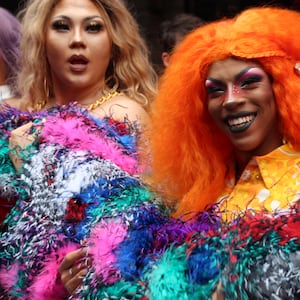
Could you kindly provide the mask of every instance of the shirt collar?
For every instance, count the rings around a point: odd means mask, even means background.
[[[257,156],[253,158],[252,163],[255,161],[258,166],[260,173],[266,187],[270,188],[278,182],[283,176],[286,173],[291,169],[291,167],[300,162],[300,152],[295,151],[290,144],[284,144],[271,152],[263,156]],[[276,161],[276,163],[273,162]]]
[[[299,170],[300,168],[300,152],[295,151],[292,146],[288,144],[284,144],[271,152],[263,156],[256,156],[251,159],[248,163],[243,172],[241,176],[246,175],[243,173],[250,169],[256,168],[257,174],[261,179],[267,189],[271,188],[282,178],[284,174],[288,172],[292,166],[299,164]],[[235,177],[235,171],[234,165],[232,165],[226,177],[226,188],[228,193],[233,190],[236,184]]]

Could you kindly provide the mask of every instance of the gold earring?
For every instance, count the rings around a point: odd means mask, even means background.
[[[43,84],[44,82],[44,93],[46,100],[45,99],[46,103],[49,97],[50,93],[50,91],[49,86],[46,78],[45,77]]]

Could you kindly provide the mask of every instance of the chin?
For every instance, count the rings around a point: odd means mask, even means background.
[[[255,152],[257,148],[255,144],[254,146],[253,143],[237,143],[232,142],[235,150],[237,152],[241,152],[248,153],[246,152],[253,153],[254,156],[255,154]]]

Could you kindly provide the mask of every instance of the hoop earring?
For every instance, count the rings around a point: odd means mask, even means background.
[[[47,81],[46,77],[43,82],[44,97],[35,105],[34,110],[37,111],[38,111],[44,108],[46,105],[48,101],[50,93],[50,91]]]

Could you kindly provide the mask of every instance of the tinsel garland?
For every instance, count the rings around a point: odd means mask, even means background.
[[[75,106],[71,105],[35,114],[22,113],[8,108],[0,113],[0,135],[4,151],[0,153],[2,175],[14,180],[1,181],[3,191],[13,190],[17,203],[6,220],[7,230],[0,234],[0,284],[7,297],[25,299],[68,299],[67,294],[58,278],[58,268],[64,256],[69,252],[80,247],[82,243],[89,248],[89,255],[93,257],[93,264],[76,295],[69,299],[164,299],[209,299],[219,285],[225,299],[299,299],[300,287],[300,230],[300,204],[273,214],[248,210],[229,223],[225,223],[216,205],[188,220],[170,218],[166,209],[162,206],[158,197],[138,176],[140,170],[136,148],[138,130],[135,125],[109,119],[97,120]],[[42,127],[38,143],[32,145],[24,152],[22,173],[15,172],[8,157],[8,140],[11,130],[28,122],[33,120],[34,126]]]

